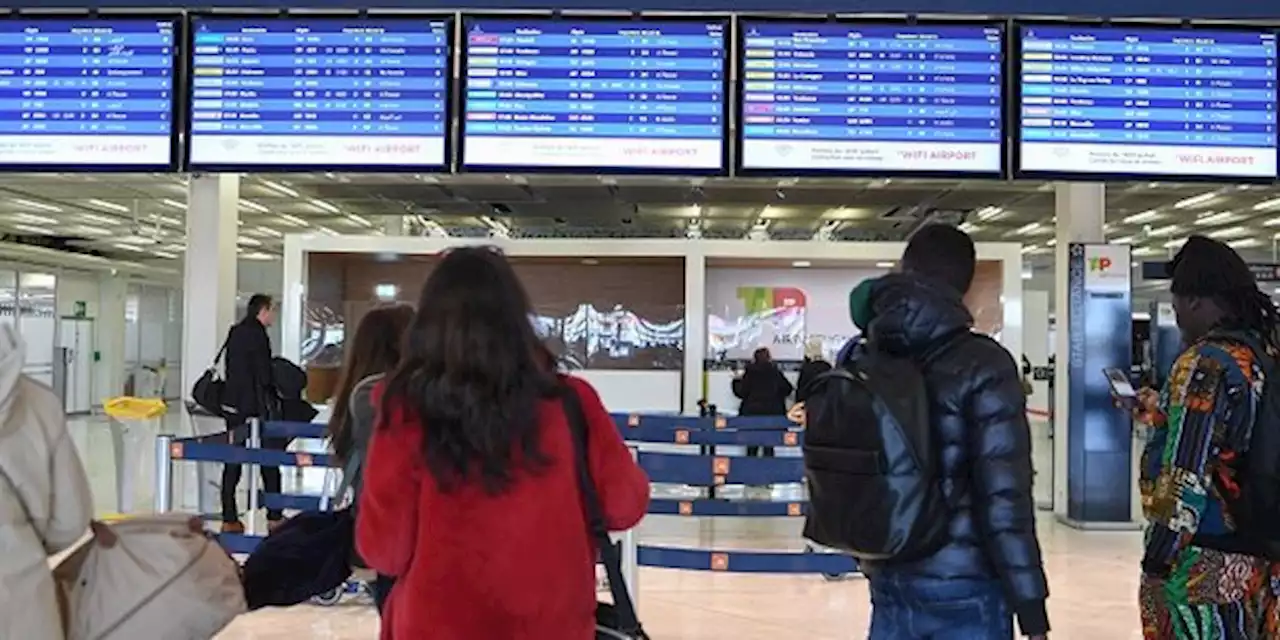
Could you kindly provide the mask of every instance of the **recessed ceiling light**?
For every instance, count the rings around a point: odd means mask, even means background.
[[[250,200],[241,199],[239,203],[241,207],[255,211],[259,213],[269,213],[269,208]]]
[[[356,214],[349,214],[345,217],[349,220],[357,225],[365,227],[372,227],[373,225],[369,220],[360,216]]]
[[[895,262],[889,261],[876,262],[875,267],[883,269],[891,269],[895,267]]]
[[[165,204],[176,209],[185,210],[187,209],[187,204],[171,199],[166,198],[160,201]]]
[[[1195,219],[1195,224],[1200,225],[1206,225],[1223,224],[1234,219],[1236,214],[1230,211],[1224,211],[1200,216]]]
[[[13,228],[23,232],[38,235],[53,235],[54,231],[46,227],[23,224],[13,224]]]
[[[59,220],[45,216],[23,213],[13,215],[14,221],[36,225],[56,225]]]
[[[283,184],[269,180],[263,180],[262,184],[267,187],[282,194],[292,198],[298,198],[302,196],[297,191]]]
[[[262,246],[262,242],[256,239],[243,236],[238,237],[238,244],[245,246],[257,247]]]
[[[1178,201],[1173,206],[1178,209],[1195,207],[1209,202],[1218,197],[1218,191],[1212,191]]]
[[[313,199],[308,201],[314,206],[330,213],[337,214],[342,212],[337,206],[323,200],[317,199]]]
[[[308,222],[298,217],[288,214],[281,213],[277,216],[284,221],[295,226],[301,226],[303,227],[308,226]]]
[[[97,199],[89,199],[88,202],[93,205],[101,208],[114,210],[123,213],[130,213],[131,209],[124,205],[118,203]]]
[[[1122,222],[1128,224],[1141,224],[1152,221],[1160,217],[1160,213],[1155,210],[1150,210],[1128,216],[1122,219]]]
[[[805,260],[797,260],[792,262],[792,266],[796,268],[807,268],[812,266],[811,261]]]
[[[1262,211],[1280,207],[1280,198],[1274,198],[1255,204],[1252,208],[1256,211]]]
[[[1021,249],[1021,253],[1024,254],[1034,253],[1040,249],[1039,245],[1032,244],[1025,246]]]
[[[581,260],[581,264],[586,265],[593,266],[599,264],[599,260],[594,258],[585,258]]]
[[[1262,243],[1256,238],[1242,238],[1240,239],[1234,240],[1227,242],[1228,246],[1235,248],[1247,248],[1259,246]]]
[[[103,215],[91,213],[82,213],[78,216],[84,219],[101,224],[108,225],[118,225],[122,222],[120,219]]]
[[[61,212],[64,210],[60,207],[36,201],[24,199],[13,199],[14,202],[28,208],[33,208],[51,212]]]

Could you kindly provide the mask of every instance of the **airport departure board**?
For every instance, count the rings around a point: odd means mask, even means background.
[[[450,63],[450,24],[448,20],[408,17],[391,19],[271,17],[252,18],[200,17],[193,18],[189,161],[192,168],[235,167],[254,169],[322,167],[326,169],[360,167],[409,170],[439,168],[446,165]]]
[[[1274,32],[1109,26],[1041,26],[1028,24],[1020,26],[1020,101],[1019,168],[1024,173],[1156,176],[1178,178],[1275,178],[1277,174],[1276,121],[1276,37]]]
[[[745,170],[792,172],[821,171],[1000,174],[1003,169],[1003,29],[995,24],[914,25],[839,23],[796,23],[742,21],[741,167]]]
[[[74,18],[32,18],[19,16],[0,21],[0,120],[0,166],[24,170],[57,168],[163,170],[174,164],[175,19]]]
[[[659,172],[715,173],[724,170],[726,22],[719,20],[476,19],[465,24],[465,90],[463,112],[462,167],[474,169],[522,169],[639,170]]]

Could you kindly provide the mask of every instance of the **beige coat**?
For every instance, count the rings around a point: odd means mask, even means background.
[[[64,411],[51,389],[21,374],[24,345],[8,323],[0,323],[0,640],[62,640],[64,633],[48,557],[69,548],[87,532],[92,510],[92,497],[84,468],[68,433]]]

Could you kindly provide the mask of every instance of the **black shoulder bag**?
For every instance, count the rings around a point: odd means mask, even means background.
[[[606,570],[613,604],[599,603],[597,607],[597,640],[649,640],[638,620],[633,601],[623,577],[619,547],[612,541],[606,528],[603,513],[588,461],[587,432],[586,420],[579,396],[572,388],[565,387],[562,392],[562,402],[566,418],[570,428],[576,455],[575,464],[586,517],[594,541]]]
[[[193,385],[191,392],[191,398],[197,406],[212,415],[224,418],[228,410],[224,407],[225,381],[218,368],[227,349],[230,336],[228,335],[218,352],[212,364]]]

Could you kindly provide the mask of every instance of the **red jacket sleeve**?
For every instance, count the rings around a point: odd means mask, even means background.
[[[421,458],[421,430],[394,422],[375,430],[371,438],[362,476],[362,487],[357,506],[356,543],[360,556],[369,567],[385,575],[400,576],[407,572],[417,543],[418,503],[421,493],[418,488],[425,471]]]
[[[647,512],[650,498],[650,487],[648,477],[637,463],[619,433],[595,389],[588,382],[570,376],[569,383],[579,396],[587,424],[588,436],[588,462],[600,499],[606,526],[611,531],[627,530],[638,524]]]

